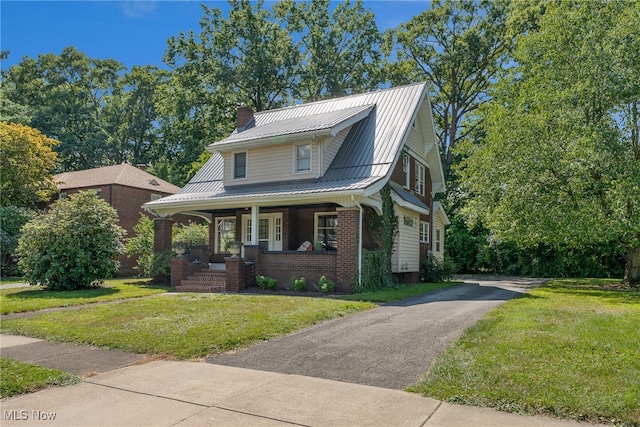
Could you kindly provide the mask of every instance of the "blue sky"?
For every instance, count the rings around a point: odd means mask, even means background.
[[[199,21],[202,15],[201,3],[214,7],[227,8],[226,1],[92,1],[14,1],[1,0],[0,5],[0,49],[10,51],[9,59],[1,63],[3,70],[19,62],[25,56],[36,58],[38,54],[52,53],[59,54],[65,46],[74,46],[92,58],[101,59],[116,59],[130,69],[134,65],[162,65],[162,56],[166,47],[166,40],[182,31],[199,31]],[[429,7],[429,0],[395,1],[365,0],[365,6],[374,11],[380,31],[394,27]],[[265,2],[265,7],[269,7],[269,2]]]

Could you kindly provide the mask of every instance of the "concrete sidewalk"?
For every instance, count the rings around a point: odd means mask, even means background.
[[[147,361],[144,356],[134,354],[131,362],[121,353],[64,344],[47,343],[31,338],[0,335],[0,347],[3,358],[11,354],[23,360],[53,366],[66,358],[69,371],[87,375],[82,383],[67,387],[51,388],[34,393],[15,397],[0,402],[2,426],[179,426],[267,426],[290,425],[317,426],[489,426],[573,427],[585,424],[542,417],[527,417],[487,409],[448,404],[406,392],[302,376],[252,370],[206,363],[169,361]],[[86,366],[86,360],[73,367],[73,360],[91,358],[91,351],[104,352],[94,366]],[[108,364],[109,354],[114,356]]]

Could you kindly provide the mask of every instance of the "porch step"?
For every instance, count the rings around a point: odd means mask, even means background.
[[[182,280],[180,285],[176,287],[176,291],[181,292],[226,292],[226,272],[223,270],[211,270],[207,268],[193,274],[193,276],[189,276],[186,280]]]

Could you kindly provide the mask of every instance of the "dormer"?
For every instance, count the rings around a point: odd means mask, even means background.
[[[328,169],[353,125],[368,117],[375,105],[370,104],[324,112],[296,116],[295,107],[254,114],[245,105],[238,108],[238,127],[229,137],[208,146],[208,150],[213,153],[220,153],[224,162],[224,186],[321,178]]]

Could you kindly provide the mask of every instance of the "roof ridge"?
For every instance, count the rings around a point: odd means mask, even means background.
[[[323,103],[332,102],[352,97],[365,96],[393,90],[397,90],[402,89],[413,86],[423,85],[427,82],[423,81],[419,82],[407,84],[401,86],[397,86],[385,88],[367,92],[363,92],[355,94],[347,95],[339,97],[319,100],[306,103],[306,102],[289,106],[255,112],[254,115],[261,115],[274,112],[285,110],[293,109],[301,107],[307,107],[313,105],[318,105]]]

